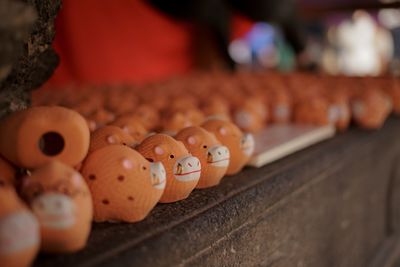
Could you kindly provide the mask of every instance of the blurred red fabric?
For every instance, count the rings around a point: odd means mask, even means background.
[[[193,65],[192,26],[187,23],[176,21],[149,5],[143,0],[120,0],[110,1],[88,0],[63,0],[63,5],[56,20],[56,32],[54,47],[60,57],[60,64],[47,85],[61,85],[71,83],[88,83],[95,84],[133,82],[145,82],[164,78],[173,75],[186,73],[192,69]],[[243,35],[250,27],[252,22],[243,17],[236,15],[232,22],[233,30],[232,34],[233,38]]]
[[[160,12],[141,0],[123,0],[109,1],[87,0],[63,0],[63,6],[56,20],[56,34],[54,46],[60,57],[60,63],[49,83],[58,85],[71,82],[84,83],[103,83],[142,82],[161,78],[171,75],[184,73],[190,70],[192,66],[190,25],[175,20]]]

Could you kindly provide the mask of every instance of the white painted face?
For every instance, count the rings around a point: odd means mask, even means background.
[[[212,166],[216,167],[220,167],[225,168],[223,167],[228,167],[230,159],[230,154],[229,149],[225,146],[220,145],[216,145],[208,149],[207,158],[207,163]]]
[[[166,184],[166,172],[164,166],[161,162],[157,162],[153,163],[150,163],[150,167],[151,181],[153,187],[157,189],[162,190],[165,188]]]
[[[279,119],[285,119],[289,117],[289,108],[287,106],[283,105],[276,105],[273,111],[275,117]]]
[[[32,203],[32,208],[34,212],[38,218],[41,226],[54,229],[68,229],[76,223],[76,206],[74,202],[70,197],[63,194],[50,192],[49,193],[45,193],[34,199]]]
[[[255,141],[253,136],[251,133],[247,133],[243,135],[241,142],[241,148],[244,154],[249,157],[253,154],[255,147]]]
[[[237,125],[241,128],[246,128],[250,127],[253,122],[253,118],[251,114],[249,112],[245,111],[239,111],[234,114],[234,120]]]
[[[344,120],[348,119],[350,116],[349,112],[350,112],[347,106],[340,105],[338,110],[339,112],[339,121],[340,119]]]
[[[365,112],[365,104],[360,101],[356,101],[352,103],[352,113],[354,117],[359,118],[363,116],[364,116]]]
[[[34,215],[27,211],[19,211],[8,215],[4,218],[0,219],[0,255],[7,255],[25,250],[30,248],[39,244],[40,238],[39,229],[39,225]]]
[[[330,123],[334,123],[338,121],[340,117],[340,110],[338,106],[336,105],[330,105],[329,109],[328,110],[328,119]]]
[[[174,174],[175,178],[179,181],[185,182],[198,180],[200,177],[201,171],[201,167],[200,160],[196,157],[191,156],[187,156],[179,159],[175,162],[174,170]]]

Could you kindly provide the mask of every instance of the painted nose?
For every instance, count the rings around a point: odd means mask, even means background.
[[[157,162],[153,163],[150,163],[151,180],[152,182],[153,187],[154,187],[161,190],[165,188],[166,182],[166,172],[164,166],[161,162]]]
[[[230,154],[229,149],[225,146],[220,145],[216,145],[208,149],[207,162],[208,163],[213,165],[214,166],[225,167],[229,165]]]
[[[198,180],[200,177],[201,167],[200,160],[196,157],[190,156],[189,156],[178,159],[175,165],[175,177],[179,180],[185,181]]]
[[[242,138],[241,142],[241,146],[242,150],[243,151],[245,155],[250,157],[253,153],[255,148],[255,143],[254,136],[250,133],[245,133]]]

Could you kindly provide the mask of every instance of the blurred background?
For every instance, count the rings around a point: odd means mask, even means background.
[[[171,1],[153,0],[147,1],[135,0],[102,1],[90,0],[65,0],[56,21],[56,37],[54,47],[60,56],[60,64],[47,85],[63,85],[71,83],[110,84],[130,82],[140,83],[158,80],[199,70],[246,69],[290,71],[296,69],[303,69],[332,74],[341,74],[355,76],[400,75],[400,2],[387,0],[245,0],[179,0]]]

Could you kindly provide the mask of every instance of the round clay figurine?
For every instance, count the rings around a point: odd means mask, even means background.
[[[286,123],[290,122],[291,117],[292,113],[292,107],[291,98],[289,94],[285,89],[281,88],[280,89],[272,90],[269,94],[270,101],[269,104],[271,117],[271,121],[274,123]]]
[[[295,123],[304,124],[323,125],[327,125],[331,122],[330,118],[329,109],[329,102],[323,97],[316,96],[310,98],[299,101],[295,104],[293,114],[293,118]]]
[[[174,135],[180,130],[184,128],[192,126],[193,124],[190,118],[185,114],[181,112],[176,112],[172,114],[171,114],[165,118],[164,117],[163,126],[163,132],[169,135]]]
[[[388,79],[388,81],[383,84],[387,86],[381,86],[383,87],[383,91],[391,98],[393,106],[393,112],[398,115],[400,115],[400,80],[398,79],[393,79]]]
[[[214,134],[221,143],[229,149],[230,155],[230,160],[228,169],[226,175],[232,175],[238,173],[245,165],[248,162],[254,151],[254,139],[252,134],[248,133],[244,134],[236,125],[230,122],[222,120],[214,119],[205,122],[202,127],[208,131]]]
[[[125,146],[117,145],[113,145],[104,147],[93,152],[86,159],[82,168],[82,174],[85,178],[92,193],[94,208],[94,221],[98,222],[107,221],[113,221],[136,222],[144,219],[155,206],[163,193],[166,183],[166,172],[162,164],[158,162],[150,163],[141,155],[136,151]]]
[[[10,163],[0,156],[0,187],[6,185],[10,185],[15,186],[15,177],[16,171],[14,167]]]
[[[119,144],[120,145],[125,145],[131,147],[136,146],[137,142],[133,137],[124,131],[120,127],[108,125],[98,129],[91,134],[91,138],[90,142],[89,153],[93,152],[95,150],[102,148],[106,146]]]
[[[175,137],[176,140],[183,142],[185,146],[191,154],[199,159],[202,167],[200,179],[196,187],[197,188],[205,188],[214,186],[219,184],[220,181],[223,177],[228,169],[230,156],[229,149],[221,144],[213,134],[200,127],[189,127],[181,130]]]
[[[165,168],[167,176],[167,182],[165,190],[159,202],[165,203],[174,202],[187,198],[192,191],[196,186],[199,180],[201,172],[201,165],[199,159],[190,155],[184,144],[165,134],[155,134],[148,137],[140,144],[136,148],[145,158],[152,162],[162,162]]]
[[[268,112],[264,104],[260,101],[256,101],[253,99],[248,99],[235,108],[234,112],[232,117],[234,122],[238,127],[244,131],[256,132],[262,129],[265,125]]]
[[[41,107],[34,107],[21,111],[16,112],[0,122],[0,153],[8,160],[20,167],[31,169],[36,168],[52,160],[58,160],[68,165],[73,166],[78,165],[85,157],[88,151],[90,134],[87,124],[84,118],[76,112],[62,107],[54,106],[43,106]]]
[[[40,224],[42,241],[41,246],[42,250],[46,252],[67,253],[78,251],[84,247],[90,232],[93,215],[93,209],[91,196],[88,188],[84,180],[80,174],[69,166],[57,161],[52,161],[33,172],[31,176],[24,177],[22,184],[21,194],[30,205]]]
[[[392,107],[391,102],[389,97],[388,97],[380,91],[376,90],[364,90],[351,100],[351,104],[352,116],[355,121],[360,127],[368,129],[377,129],[381,127],[390,113]]]
[[[141,123],[146,129],[146,130],[150,131],[157,127],[159,123],[160,117],[157,110],[153,107],[148,105],[140,105],[134,112],[134,118],[141,122]]]
[[[111,112],[101,108],[95,110],[92,114],[88,116],[88,118],[90,121],[94,121],[96,124],[96,128],[102,127],[103,126],[114,121],[115,117],[115,115]]]
[[[32,213],[18,197],[13,188],[9,186],[0,186],[0,266],[9,267],[26,267],[30,266],[38,252],[40,245],[40,234],[39,225],[36,218]]]
[[[144,139],[148,132],[144,126],[137,120],[131,116],[126,115],[128,116],[121,116],[115,120],[115,121],[110,124],[111,125],[119,127],[127,133],[131,135],[135,140],[135,141],[140,142]]]

